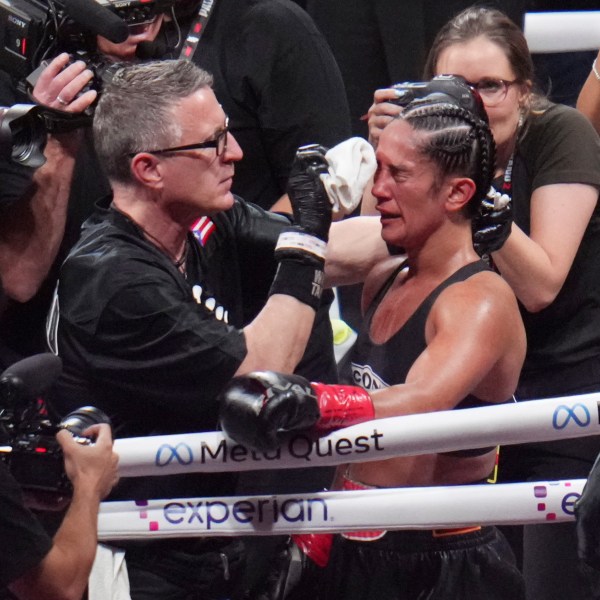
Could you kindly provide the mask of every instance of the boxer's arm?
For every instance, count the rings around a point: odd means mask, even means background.
[[[471,393],[486,391],[484,399],[489,402],[503,402],[514,393],[524,358],[526,346],[524,329],[514,294],[506,283],[495,273],[484,272],[448,287],[438,298],[429,314],[425,330],[427,346],[410,368],[405,383],[372,392],[377,418],[453,409],[463,399]]]
[[[310,383],[300,377],[278,373],[256,373],[234,379],[224,390],[220,399],[222,427],[227,434],[241,444],[260,449],[274,449],[289,432],[312,429],[325,430],[340,428],[371,419],[452,409],[464,398],[486,383],[484,399],[491,402],[503,402],[514,392],[525,354],[525,334],[515,298],[507,284],[495,274],[487,272],[448,287],[434,304],[426,323],[427,346],[409,370],[405,383],[374,391],[370,394],[358,387]]]
[[[325,286],[332,287],[346,285],[363,282],[376,264],[390,256],[387,247],[381,236],[380,218],[373,216],[361,216],[348,218],[332,224],[326,255],[325,270]]]

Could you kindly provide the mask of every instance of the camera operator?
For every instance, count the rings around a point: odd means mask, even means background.
[[[62,430],[56,436],[63,452],[65,471],[73,486],[72,499],[63,521],[55,536],[51,539],[33,514],[26,508],[21,489],[4,464],[0,463],[0,543],[4,549],[0,567],[0,598],[11,598],[5,587],[19,599],[52,600],[79,600],[83,595],[96,552],[97,538],[97,517],[100,502],[117,482],[118,456],[113,452],[110,425],[100,424],[86,429],[82,434],[95,439],[95,444],[83,445],[77,442],[69,432]]]
[[[58,135],[49,135],[45,151],[46,163],[37,170],[6,160],[0,160],[0,278],[8,300],[5,313],[0,319],[0,367],[5,368],[24,357],[46,350],[44,324],[58,275],[58,267],[78,237],[81,224],[92,212],[95,201],[110,192],[110,186],[97,161],[94,151],[90,127]],[[92,89],[85,91],[94,74],[82,60],[72,62],[68,53],[61,53],[42,71],[31,93],[34,100],[43,105],[71,113],[79,113],[89,108],[96,100],[97,92]],[[129,27],[130,34],[124,42],[116,44],[100,36],[96,37],[98,50],[110,61],[126,61],[132,59],[138,44],[154,40],[164,19],[161,13],[150,23]],[[0,69],[0,106],[10,106],[17,103],[30,103],[32,99],[17,91],[18,80]]]

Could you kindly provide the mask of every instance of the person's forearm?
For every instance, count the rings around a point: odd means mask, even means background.
[[[57,140],[50,138],[45,151],[47,162],[37,170],[33,178],[30,198],[23,198],[3,214],[0,224],[0,277],[6,294],[11,298],[20,302],[26,302],[36,293],[47,274],[56,256],[63,237],[72,176],[75,160],[74,156]]]
[[[541,247],[532,240],[517,226],[513,222],[511,234],[501,249],[491,255],[495,264],[503,278],[508,282],[519,300],[529,312],[538,312],[554,301],[565,280],[556,276],[556,272],[548,255]]]
[[[600,133],[600,77],[591,69],[577,100],[577,109],[587,116],[594,126],[596,130]],[[600,51],[595,63],[595,71],[600,74]]]
[[[376,264],[390,255],[385,243],[382,239],[380,221],[378,217],[370,216],[368,217],[352,217],[333,224],[330,230],[330,238],[326,253],[325,272],[325,287],[331,287],[349,285],[363,282],[367,275]]]
[[[244,374],[256,370],[272,370],[292,373],[303,356],[314,321],[315,312],[312,308],[293,297],[282,294],[274,294],[269,299],[263,310],[259,314],[244,330],[248,352],[246,357],[237,370],[236,375]]]
[[[36,569],[11,585],[10,589],[22,600],[80,600],[84,593],[95,556],[97,544],[97,518],[100,500],[98,493],[94,490],[93,481],[88,487],[82,481],[74,492],[71,504],[59,529],[54,538],[52,549]]]

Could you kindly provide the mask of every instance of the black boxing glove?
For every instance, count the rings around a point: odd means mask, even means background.
[[[290,295],[317,309],[322,295],[323,272],[326,248],[331,222],[331,214],[332,206],[320,177],[321,174],[328,172],[328,164],[325,158],[326,149],[319,145],[314,144],[298,148],[288,181],[287,191],[292,205],[294,217],[294,225],[283,230],[279,236],[275,251],[275,257],[280,263],[270,291],[270,295],[278,293]]]
[[[313,236],[327,243],[332,217],[332,205],[320,176],[328,172],[328,163],[325,157],[327,149],[320,145],[313,144],[300,147],[297,151],[288,180],[287,192],[291,202],[296,230],[304,234]]]
[[[325,431],[360,423],[374,418],[374,407],[369,394],[360,387],[311,383],[301,376],[284,374],[272,371],[263,371],[233,378],[219,395],[221,427],[228,436],[237,442],[251,448],[264,451],[273,450],[280,446],[283,437],[290,432],[308,430],[314,428]]]
[[[581,496],[576,502],[575,507],[577,542],[577,549],[579,558],[593,568],[600,570],[600,454],[594,464],[589,474]]]
[[[505,194],[501,194],[491,188],[487,197],[483,199],[479,211],[472,221],[473,246],[479,256],[487,255],[501,248],[511,233],[513,219],[512,200]]]

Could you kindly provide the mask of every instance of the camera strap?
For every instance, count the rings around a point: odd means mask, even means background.
[[[187,36],[182,46],[179,59],[192,60],[194,54],[210,18],[214,10],[217,0],[202,0],[197,14],[191,25]]]

